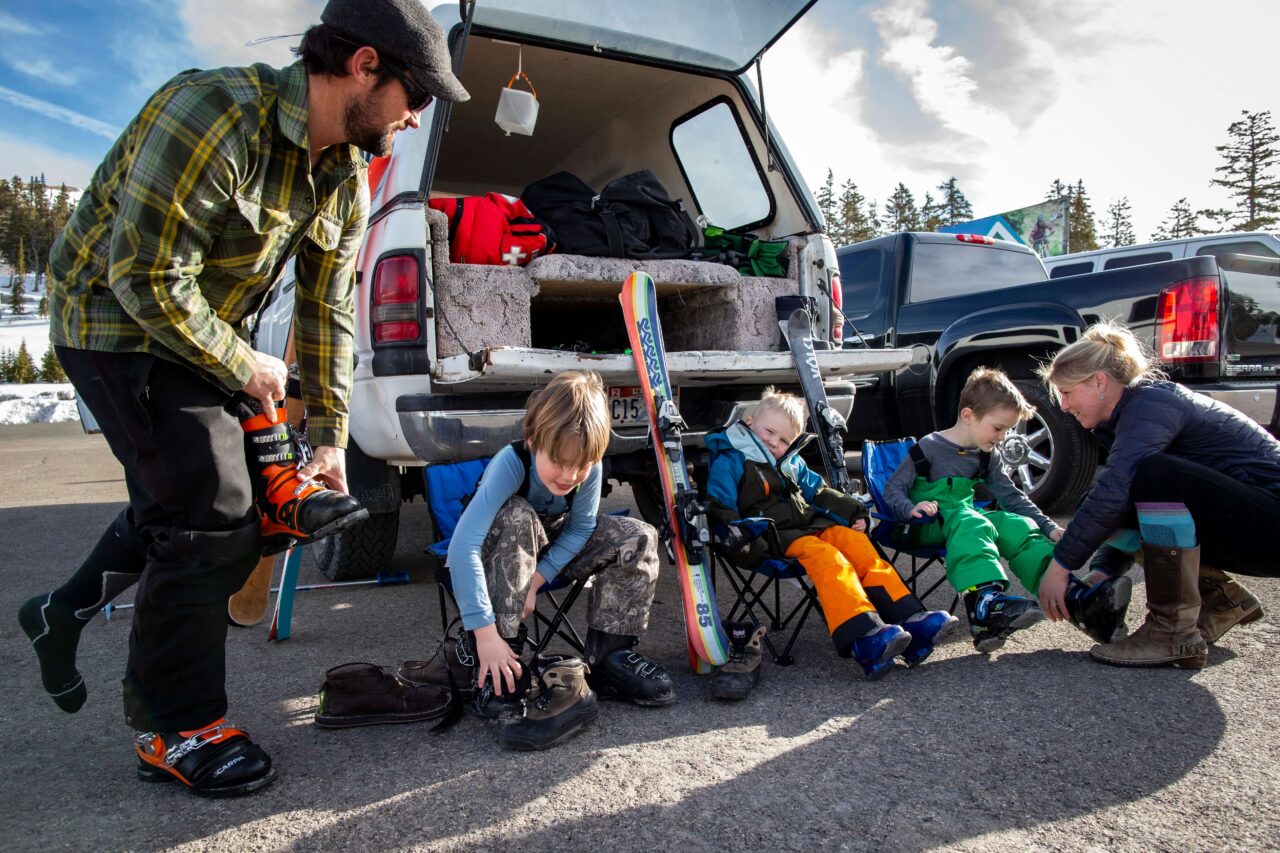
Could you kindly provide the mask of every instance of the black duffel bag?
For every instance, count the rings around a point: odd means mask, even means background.
[[[689,258],[698,241],[699,232],[679,201],[671,199],[666,189],[649,170],[641,170],[610,181],[598,195],[578,177],[568,172],[556,173],[527,186],[520,198],[534,215],[550,224],[557,237],[557,251],[572,254],[639,259]]]

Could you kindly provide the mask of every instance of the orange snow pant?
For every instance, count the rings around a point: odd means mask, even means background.
[[[813,583],[837,651],[841,656],[848,656],[852,641],[887,623],[896,624],[925,609],[919,599],[909,591],[894,567],[880,557],[866,535],[845,526],[831,526],[796,540],[786,549],[786,556],[800,561]]]

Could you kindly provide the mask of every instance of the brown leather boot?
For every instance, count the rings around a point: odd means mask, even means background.
[[[1199,575],[1200,548],[1170,548],[1144,544],[1144,563],[1146,576],[1148,616],[1142,626],[1128,637],[1103,645],[1096,645],[1089,651],[1093,657],[1106,663],[1123,666],[1147,666],[1168,665],[1180,668],[1201,669],[1207,661],[1207,645],[1197,629],[1196,622],[1200,610]]]
[[[1220,570],[1202,565],[1199,570],[1199,590],[1201,598],[1201,608],[1197,622],[1197,626],[1203,639],[1208,643],[1214,643],[1235,625],[1249,624],[1265,615],[1260,601],[1245,587],[1233,578]]]

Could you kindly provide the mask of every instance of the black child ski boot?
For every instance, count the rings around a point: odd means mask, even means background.
[[[998,650],[1013,632],[1030,626],[1045,619],[1045,614],[1033,599],[1006,594],[998,583],[988,583],[966,593],[964,597],[974,644],[979,652],[988,653]]]
[[[676,700],[673,682],[661,667],[647,660],[633,649],[639,640],[636,636],[616,635],[589,628],[587,639],[588,664],[589,670],[588,681],[600,698],[614,698],[647,707],[658,707],[673,704]]]
[[[536,658],[532,664],[532,685],[523,705],[523,714],[518,718],[501,724],[498,729],[498,741],[502,748],[519,751],[543,750],[558,745],[583,729],[597,718],[599,711],[597,697],[587,683],[587,667],[580,659],[557,655]]]
[[[233,797],[255,792],[270,785],[276,779],[276,772],[267,753],[251,741],[247,733],[221,719],[202,729],[172,733],[135,732],[134,738],[138,761],[137,773],[140,780],[151,782],[182,781],[195,795],[214,798]]]
[[[711,692],[717,699],[740,700],[747,698],[759,681],[763,653],[762,648],[767,629],[765,625],[754,625],[749,622],[726,622],[724,627],[730,641],[729,660],[717,669],[711,680]]]
[[[502,694],[494,692],[492,675],[487,676],[483,685],[475,689],[471,698],[465,702],[464,708],[474,716],[487,720],[508,723],[519,718],[523,711],[524,700],[532,684],[530,666],[521,660],[520,673],[515,679],[515,691],[506,691],[505,684]],[[522,623],[515,638],[504,638],[517,658],[522,658],[527,638],[527,627]]]
[[[1071,575],[1065,598],[1071,622],[1096,642],[1106,644],[1124,637],[1127,633],[1125,618],[1130,601],[1132,589],[1132,580],[1126,576],[1107,577],[1096,583],[1090,584]]]
[[[270,423],[257,402],[244,397],[238,403],[241,424],[246,436],[246,452],[257,504],[262,514],[261,535],[267,542],[266,553],[284,550],[294,541],[309,542],[328,536],[367,518],[369,514],[354,497],[340,491],[329,489],[319,482],[300,479],[297,471],[306,462],[300,439],[286,419],[283,403],[276,404],[277,423]]]

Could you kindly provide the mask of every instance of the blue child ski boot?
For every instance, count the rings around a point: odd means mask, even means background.
[[[1013,632],[1030,626],[1045,619],[1045,614],[1035,600],[1005,593],[1000,584],[990,582],[964,594],[970,625],[970,630],[976,648],[979,652],[988,653],[998,650]]]
[[[946,610],[920,611],[900,624],[910,635],[910,642],[902,654],[903,660],[908,667],[913,667],[923,662],[934,650],[938,642],[955,631],[959,626],[959,620]]]
[[[1092,585],[1071,575],[1066,596],[1066,603],[1071,622],[1098,643],[1106,644],[1122,638],[1128,633],[1125,618],[1132,593],[1132,581],[1128,576],[1110,576]]]
[[[850,650],[853,657],[863,669],[868,680],[876,680],[893,668],[894,658],[901,654],[911,642],[911,635],[899,625],[884,625],[854,640]]]

